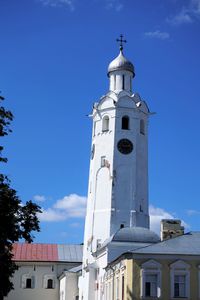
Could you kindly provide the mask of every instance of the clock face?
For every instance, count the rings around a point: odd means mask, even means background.
[[[117,147],[120,153],[121,152],[123,154],[127,154],[131,153],[133,149],[133,145],[131,141],[127,139],[123,139],[119,140],[119,141],[117,145]]]

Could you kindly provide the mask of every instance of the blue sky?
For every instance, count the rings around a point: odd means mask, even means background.
[[[13,133],[1,141],[5,147],[4,153],[9,159],[8,164],[0,167],[10,178],[14,187],[23,201],[33,199],[43,207],[44,213],[41,219],[41,233],[36,235],[35,242],[80,243],[83,239],[84,214],[88,180],[91,139],[91,120],[86,116],[91,110],[92,104],[108,91],[107,67],[110,61],[118,55],[118,47],[115,40],[122,32],[128,41],[125,47],[125,55],[134,63],[136,71],[133,87],[147,102],[152,112],[157,112],[151,118],[149,126],[149,184],[152,221],[152,228],[157,230],[160,217],[173,217],[182,219],[187,225],[187,230],[200,230],[200,173],[200,136],[199,132],[200,124],[199,112],[200,108],[200,58],[200,0],[0,0],[0,89],[6,98],[5,105],[13,112],[15,119],[12,125]]]

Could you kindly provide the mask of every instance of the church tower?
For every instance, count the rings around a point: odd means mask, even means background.
[[[102,245],[107,240],[122,228],[130,228],[137,227],[149,229],[148,196],[148,124],[149,110],[145,102],[141,100],[140,95],[132,93],[132,82],[135,76],[135,72],[133,64],[124,56],[123,49],[123,36],[120,36],[120,50],[119,55],[108,65],[109,91],[105,96],[101,97],[98,103],[94,103],[92,113],[93,125],[89,180],[87,207],[85,227],[83,263],[83,270],[95,262],[94,254]],[[91,299],[88,296],[83,299]]]

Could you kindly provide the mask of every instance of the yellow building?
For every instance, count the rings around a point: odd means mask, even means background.
[[[102,288],[104,292],[104,299],[109,300],[137,300],[142,299],[146,300],[153,299],[167,300],[174,299],[188,299],[195,300],[200,299],[200,232],[189,232],[191,233],[184,234],[147,246],[126,252],[110,263],[106,269],[106,272]]]

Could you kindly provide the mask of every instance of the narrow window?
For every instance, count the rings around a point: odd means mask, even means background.
[[[94,157],[95,151],[95,144],[92,145],[91,155],[91,159],[95,158]]]
[[[53,279],[48,279],[47,282],[47,289],[53,289]]]
[[[31,278],[27,278],[26,281],[26,288],[32,288],[32,282]]]
[[[186,280],[185,275],[175,275],[174,280],[174,297],[186,297]]]
[[[116,300],[119,300],[119,277],[117,277],[116,280]]]
[[[140,122],[140,133],[144,135],[145,135],[145,124],[143,119],[141,119]]]
[[[170,265],[171,287],[171,298],[190,298],[190,269],[189,271],[190,267],[191,266],[183,261],[179,260]]]
[[[106,156],[101,156],[101,167],[105,167]]]
[[[123,75],[122,80],[122,88],[124,91],[125,87],[125,75]]]
[[[127,116],[123,116],[122,119],[122,129],[124,130],[128,130],[129,128],[129,117]]]
[[[93,131],[93,136],[95,136],[96,132],[96,122],[94,122]]]
[[[120,299],[124,300],[124,275],[122,275],[122,298]]]
[[[106,115],[103,119],[102,127],[102,131],[104,132],[109,130],[109,117],[107,116]]]
[[[116,75],[114,75],[114,90],[116,90]]]

